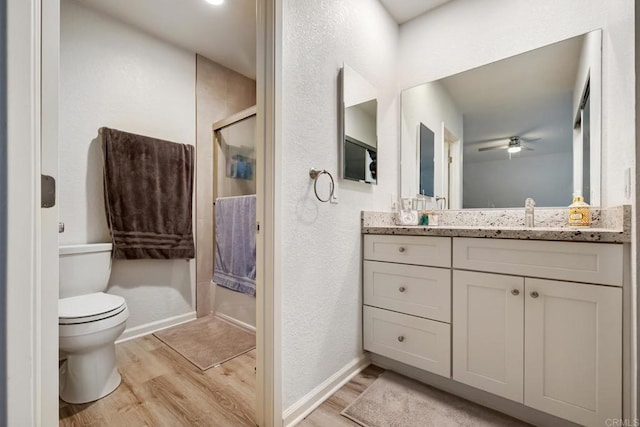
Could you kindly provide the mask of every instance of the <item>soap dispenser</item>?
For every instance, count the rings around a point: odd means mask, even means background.
[[[585,227],[590,226],[590,206],[586,203],[581,195],[575,194],[573,199],[573,203],[569,207],[569,213],[568,226],[576,226]]]

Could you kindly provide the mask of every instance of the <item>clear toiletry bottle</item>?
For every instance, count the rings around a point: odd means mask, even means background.
[[[534,211],[535,203],[533,199],[528,197],[525,201],[525,227],[534,227],[535,223],[534,218]]]

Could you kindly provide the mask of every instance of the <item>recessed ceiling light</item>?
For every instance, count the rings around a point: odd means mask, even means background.
[[[219,5],[223,4],[224,0],[204,0],[208,3],[214,5]]]

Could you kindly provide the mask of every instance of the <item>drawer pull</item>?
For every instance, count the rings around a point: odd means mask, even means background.
[[[399,247],[399,252],[403,253],[407,250],[406,249],[405,247]]]
[[[537,298],[539,297],[539,293],[536,291],[532,291],[534,292],[531,292],[530,296],[533,298]]]
[[[512,295],[517,296],[518,296],[520,292],[519,291],[518,289],[514,289],[511,291]]]
[[[399,288],[399,292],[404,293],[406,290],[407,289],[403,286],[400,286]]]
[[[404,336],[398,336],[398,338],[397,338],[399,342],[403,342],[405,338]]]

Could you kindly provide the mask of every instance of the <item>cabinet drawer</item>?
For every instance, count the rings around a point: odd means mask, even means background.
[[[449,323],[451,316],[451,273],[449,269],[436,268],[369,261],[364,261],[364,304],[440,321]]]
[[[446,377],[450,377],[450,325],[438,322],[371,307],[363,306],[364,349]]]
[[[451,267],[451,238],[445,237],[405,236],[371,235],[364,235],[364,258],[368,260],[403,263],[408,264],[442,267]]]
[[[453,238],[453,267],[457,268],[534,277],[565,280],[619,286],[623,285],[623,244],[613,244],[502,240],[463,238]]]

